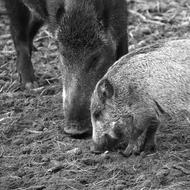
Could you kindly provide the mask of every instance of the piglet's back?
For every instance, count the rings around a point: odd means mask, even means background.
[[[164,111],[172,115],[176,115],[179,111],[184,110],[190,111],[190,40],[186,39],[182,39],[176,40],[142,48],[123,57],[114,64],[108,71],[104,78],[108,78],[114,85],[118,90],[118,98],[122,99],[128,96],[128,86],[132,84],[136,89],[143,100],[152,102],[152,100],[157,101]]]

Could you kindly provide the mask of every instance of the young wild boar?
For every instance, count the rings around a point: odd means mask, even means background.
[[[41,26],[45,23],[47,23],[57,43],[59,49],[63,82],[63,107],[65,119],[64,131],[68,134],[73,135],[82,134],[91,131],[89,105],[90,107],[90,98],[94,88],[99,79],[105,74],[107,70],[115,61],[128,52],[127,25],[127,5],[126,0],[4,0],[8,13],[10,19],[11,31],[17,54],[17,68],[21,81],[25,88],[32,88],[35,80],[34,71],[31,60],[33,39]]]
[[[105,75],[97,84],[91,99],[91,119],[93,127],[93,132],[94,152],[100,152],[114,148],[120,141],[124,139],[129,143],[124,152],[126,156],[134,153],[138,153],[141,151],[151,151],[155,149],[155,134],[158,126],[164,124],[169,118],[177,122],[178,114],[182,112],[190,113],[190,40],[186,39],[180,39],[164,43],[143,48],[129,54],[123,57],[110,67],[108,71]],[[189,127],[190,123],[186,120],[187,127]]]

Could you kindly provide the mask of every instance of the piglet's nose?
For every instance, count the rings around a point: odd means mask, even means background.
[[[90,150],[91,152],[96,154],[100,154],[104,152],[104,148],[95,143],[93,143],[93,144],[90,148]]]
[[[111,150],[115,147],[117,139],[112,138],[110,135],[106,134],[99,140],[99,142],[97,143],[93,143],[93,146],[91,148],[91,152],[99,154],[97,153],[101,153],[107,150]]]

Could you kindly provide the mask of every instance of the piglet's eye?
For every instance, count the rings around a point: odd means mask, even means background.
[[[95,111],[93,115],[96,120],[99,120],[101,115],[101,111]]]

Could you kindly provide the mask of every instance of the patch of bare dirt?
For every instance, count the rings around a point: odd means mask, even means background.
[[[91,139],[76,139],[70,138],[61,132],[61,128],[64,124],[64,120],[62,112],[61,83],[61,77],[57,57],[57,47],[44,26],[35,39],[34,44],[38,51],[33,53],[33,61],[35,70],[39,80],[40,87],[31,92],[24,91],[20,90],[20,87],[15,69],[15,62],[16,56],[9,30],[9,22],[5,14],[0,16],[0,190],[9,190],[13,189],[22,190],[64,190],[68,189],[81,190],[103,190],[107,189],[118,190],[148,190],[152,189],[161,190],[186,190],[190,189],[190,128],[172,125],[165,128],[161,128],[157,135],[158,149],[156,153],[146,156],[142,155],[125,158],[116,152],[105,153],[100,155],[95,155],[90,152]],[[190,32],[190,0],[129,0],[129,34],[130,50],[150,44],[160,40],[168,40],[172,38],[183,37],[189,37]]]

